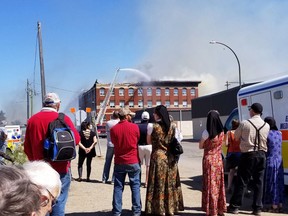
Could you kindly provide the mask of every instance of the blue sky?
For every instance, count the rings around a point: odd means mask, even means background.
[[[37,30],[37,21],[41,21],[45,71],[46,79],[46,92],[54,91],[58,93],[62,100],[62,111],[68,112],[69,108],[77,106],[77,97],[81,91],[91,88],[97,78],[99,82],[110,83],[117,68],[135,68],[145,73],[153,79],[193,80],[202,81],[200,88],[200,95],[205,95],[226,89],[225,82],[238,82],[238,67],[234,54],[222,45],[209,45],[209,41],[214,40],[227,44],[234,50],[240,60],[242,81],[246,83],[265,80],[287,74],[288,62],[288,51],[287,47],[288,29],[288,1],[246,0],[221,0],[137,0],[14,0],[0,0],[0,59],[1,81],[0,90],[2,94],[0,102],[0,109],[6,113],[9,120],[26,119],[26,85],[27,79],[32,83],[38,95],[34,96],[34,112],[39,111],[41,102],[40,71],[38,52],[36,44]],[[130,72],[121,72],[118,81],[136,81],[143,79]]]

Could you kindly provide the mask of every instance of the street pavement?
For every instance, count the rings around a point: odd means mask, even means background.
[[[100,139],[100,150],[97,145],[96,148],[97,156],[93,159],[92,164],[91,182],[85,182],[86,172],[86,165],[84,162],[83,173],[84,182],[72,181],[68,201],[66,207],[66,216],[106,216],[111,215],[112,204],[113,184],[102,184],[102,173],[105,161],[106,145],[106,139]],[[206,215],[201,209],[202,168],[202,160],[203,150],[198,150],[198,143],[186,138],[183,142],[184,154],[180,156],[179,167],[182,189],[184,200],[185,211],[180,213],[180,215],[189,216]],[[126,183],[123,195],[123,210],[122,215],[132,215],[131,208],[131,194],[128,182],[128,178],[126,178],[127,185]],[[251,211],[252,198],[245,197],[243,205],[238,216],[245,215],[250,215]],[[78,178],[77,167],[78,158],[72,161],[72,174],[74,178]],[[142,211],[144,211],[145,203],[146,188],[141,187]],[[276,214],[279,215],[287,215],[287,200],[286,198],[285,210],[284,214]],[[263,212],[262,215],[265,216],[275,215],[275,213],[269,213]],[[145,168],[142,171],[142,182],[145,175]],[[227,195],[227,205],[231,196]],[[228,216],[233,214],[226,213]]]

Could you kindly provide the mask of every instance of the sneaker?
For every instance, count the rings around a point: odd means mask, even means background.
[[[261,215],[261,210],[253,210],[252,215],[262,216]]]
[[[105,184],[108,182],[104,180],[103,179],[102,183]]]
[[[233,214],[238,214],[239,213],[239,209],[235,207],[229,206],[228,205],[227,212]]]

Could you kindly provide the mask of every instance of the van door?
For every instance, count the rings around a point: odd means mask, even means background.
[[[262,104],[263,108],[263,112],[261,117],[264,119],[265,117],[269,116],[273,116],[272,102],[271,91],[266,91],[268,92],[263,92],[256,94],[251,95],[251,106],[254,103],[258,103]]]

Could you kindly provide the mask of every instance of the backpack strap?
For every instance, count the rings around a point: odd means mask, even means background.
[[[256,146],[258,143],[258,152],[260,149],[260,133],[259,133],[261,129],[265,126],[266,122],[264,122],[264,123],[258,130],[257,128],[249,119],[248,122],[250,122],[255,129],[256,131],[256,135],[254,143],[254,151],[256,151]]]
[[[59,114],[58,112],[58,119],[63,125],[64,126],[67,128],[69,128],[65,121],[64,122],[65,114],[60,112]]]

